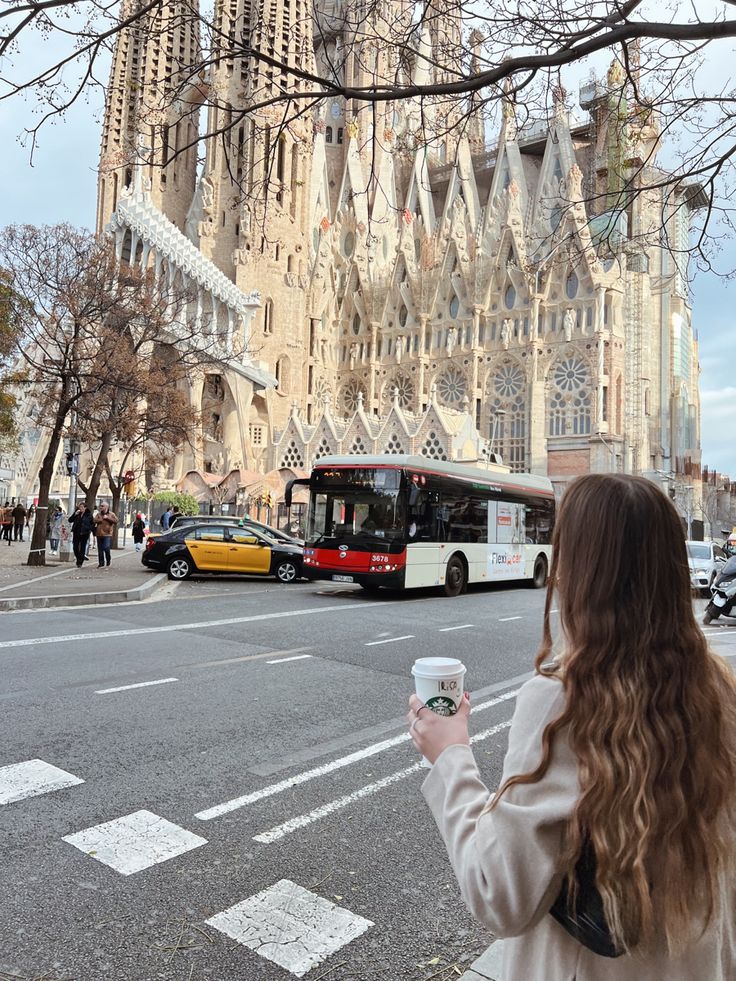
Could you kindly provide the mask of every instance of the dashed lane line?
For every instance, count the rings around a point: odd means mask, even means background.
[[[499,618],[498,622],[506,622],[523,619],[523,617],[521,616],[513,616],[511,617]]]
[[[99,690],[95,690],[95,694],[107,694],[159,685],[177,682],[178,678],[171,677],[163,679],[155,680]]]
[[[253,836],[253,840],[263,844],[270,844],[283,838],[287,835],[334,813],[357,801],[373,795],[419,771],[423,766],[420,761],[411,766],[372,783],[364,786],[353,792],[314,809],[306,814],[300,815],[257,835]],[[471,737],[471,744],[482,741],[498,733],[512,724],[510,719]]]
[[[200,820],[207,821],[275,795],[317,778],[325,776],[335,771],[366,759],[409,740],[409,734],[405,732],[399,735],[373,744],[340,758],[285,779],[276,783],[196,813],[195,817]],[[516,688],[472,707],[473,715],[516,697],[520,689]]]
[[[0,649],[24,647],[104,639],[115,637],[168,633],[187,630],[204,629],[261,621],[341,612],[347,610],[389,605],[392,601],[374,603],[364,602],[359,603],[300,609],[286,611],[179,624],[130,628],[107,631],[61,635],[53,635],[0,642]]]
[[[475,625],[471,624],[463,624],[459,625],[451,626],[439,629],[439,632],[447,632],[466,629],[471,628]]]
[[[404,635],[397,637],[384,639],[365,643],[364,647],[365,646],[376,646],[391,643],[397,642],[409,639],[414,639],[414,635]]]
[[[304,659],[311,659],[313,655],[307,654],[298,655],[277,659],[279,660],[269,660],[265,662],[268,664],[278,664]]]

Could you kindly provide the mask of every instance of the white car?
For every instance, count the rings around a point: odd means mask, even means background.
[[[691,583],[692,588],[702,591],[704,595],[709,595],[711,586],[728,558],[722,547],[712,542],[686,541],[690,571]]]

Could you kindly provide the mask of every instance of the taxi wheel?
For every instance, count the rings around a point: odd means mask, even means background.
[[[298,573],[295,563],[291,560],[286,559],[280,562],[276,569],[275,574],[276,579],[280,582],[289,584],[296,580]]]
[[[186,557],[180,556],[172,559],[169,563],[167,569],[168,576],[170,580],[181,581],[187,578],[192,574],[193,568],[191,560]]]

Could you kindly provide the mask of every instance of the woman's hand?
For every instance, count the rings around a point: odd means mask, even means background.
[[[468,722],[470,711],[469,694],[466,692],[456,714],[449,717],[443,717],[431,711],[415,694],[410,697],[408,718],[409,724],[409,733],[416,748],[432,765],[444,750],[453,745],[469,745]]]

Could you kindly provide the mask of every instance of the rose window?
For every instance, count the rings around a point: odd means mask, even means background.
[[[569,392],[578,391],[585,385],[588,379],[588,373],[587,368],[583,360],[578,357],[570,357],[558,364],[554,371],[554,383],[560,391]]]
[[[397,391],[399,404],[402,409],[408,409],[413,405],[415,396],[415,389],[414,384],[411,378],[403,374],[398,375],[387,383],[384,389],[384,401],[389,406],[393,401],[395,389]]]
[[[466,396],[467,390],[467,382],[464,374],[458,367],[449,367],[438,379],[437,384],[440,400],[445,404],[451,406],[455,406],[460,404]]]
[[[495,374],[493,385],[496,394],[504,398],[510,398],[519,394],[524,386],[524,376],[520,366],[513,364],[501,366]]]
[[[357,379],[351,379],[347,384],[343,390],[342,402],[344,411],[348,413],[354,413],[358,408],[360,399],[359,396],[362,395],[364,401],[366,393],[364,388]]]
[[[331,395],[331,388],[324,378],[319,378],[316,384],[314,394],[315,400],[318,405],[325,404],[325,397],[329,403]]]

